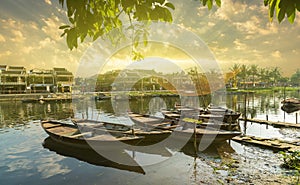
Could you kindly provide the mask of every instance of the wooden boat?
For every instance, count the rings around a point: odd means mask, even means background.
[[[103,93],[100,93],[95,96],[95,100],[106,100],[111,99],[111,97]]]
[[[187,122],[183,121],[178,122],[174,121],[166,120],[162,118],[153,117],[145,115],[133,114],[129,114],[132,121],[138,125],[143,125],[143,127],[154,130],[167,130],[172,131],[172,138],[180,140],[184,140],[190,142],[194,142],[196,138],[196,142],[201,142],[206,143],[210,142],[215,143],[219,143],[241,134],[242,133],[238,131],[224,130],[219,129],[220,127],[219,123],[204,123],[204,125],[200,124],[201,126],[194,128],[194,123]]]
[[[177,119],[181,117],[181,114],[183,114],[188,117],[189,117],[189,112],[192,112],[190,113],[195,114],[195,111],[199,112],[198,116],[197,120],[198,119],[204,122],[213,121],[217,121],[227,123],[236,123],[241,114],[242,113],[237,112],[227,109],[219,107],[210,108],[206,110],[202,109],[186,108],[179,107],[181,108],[177,108],[176,111],[171,111],[173,112],[167,111],[163,111],[164,116],[169,119]],[[196,116],[194,115],[193,115],[194,118]]]
[[[294,108],[298,107],[296,108],[300,107],[300,100],[296,98],[288,98],[284,100],[280,103],[282,103],[284,107],[289,108]]]
[[[24,103],[34,103],[39,102],[39,100],[34,98],[29,98],[27,99],[23,99],[21,100],[23,104]]]
[[[86,148],[90,145],[97,149],[106,150],[115,149],[120,147],[120,143],[122,142],[129,145],[136,145],[143,138],[130,135],[128,136],[120,134],[114,136],[106,132],[95,132],[92,130],[87,131],[79,130],[78,126],[71,124],[67,124],[55,121],[42,121],[41,124],[42,127],[49,136],[54,140],[63,144],[77,147]]]
[[[197,127],[202,127],[200,128],[207,127],[214,127],[226,130],[239,130],[239,127],[236,119],[234,122],[228,120],[230,119],[233,120],[237,118],[235,116],[233,119],[229,118],[229,117],[225,119],[226,118],[222,115],[210,114],[200,114],[197,116],[192,116],[186,113],[182,114],[178,112],[176,112],[164,111],[163,114],[165,117],[165,118],[170,120],[177,121],[177,122],[181,119],[188,118],[192,118],[203,122],[201,124],[197,124]]]
[[[195,126],[193,124],[181,122],[175,122],[163,119],[163,118],[152,117],[147,115],[135,114],[129,114],[130,118],[135,124],[133,128],[126,130],[128,131],[114,129],[106,130],[112,134],[124,134],[137,136],[144,137],[138,145],[147,145],[163,141],[172,135],[172,139],[177,140],[189,142],[194,142],[196,138],[197,143],[203,142],[207,142],[212,143],[224,141],[241,134],[241,132],[237,131],[232,131],[220,130],[217,128],[207,126],[206,128],[200,127],[202,128],[191,129]],[[76,122],[82,129],[91,130],[96,129],[99,131],[103,131],[102,125],[109,123],[98,121],[98,124],[95,124],[95,121],[84,120],[86,121]],[[112,122],[108,124],[113,124]]]
[[[144,127],[144,125],[140,125],[130,126],[123,124],[119,124],[108,122],[99,121],[82,119],[83,120],[77,120],[73,119],[72,121],[77,125],[80,130],[99,132],[107,132],[113,135],[126,135],[142,137],[142,138],[138,144],[139,145],[150,145],[161,141],[167,138],[172,132],[173,131],[168,130],[164,130],[160,128],[156,129],[153,127]]]
[[[282,105],[281,109],[286,112],[288,113],[292,113],[300,110],[300,100],[296,98],[288,98],[286,99],[281,102],[282,104]]]
[[[78,149],[77,147],[65,147],[65,145],[52,139],[51,137],[47,137],[44,141],[43,143],[43,147],[55,152],[58,154],[69,157],[72,157],[77,159],[94,165],[108,167],[137,173],[144,174],[145,174],[145,172],[143,168],[129,155],[123,150],[120,150],[117,154],[119,158],[122,158],[122,161],[126,161],[127,162],[125,163],[130,165],[121,164],[114,161],[112,161],[101,155],[92,148],[87,146],[87,148],[82,148]]]

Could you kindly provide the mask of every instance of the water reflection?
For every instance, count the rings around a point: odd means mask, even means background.
[[[155,150],[147,151],[143,149],[139,150],[125,152],[120,150],[118,154],[128,161],[132,161],[135,165],[130,166],[117,163],[109,160],[102,156],[91,148],[78,148],[74,147],[66,146],[53,140],[48,136],[43,143],[43,147],[48,149],[58,154],[63,156],[72,157],[77,159],[94,165],[108,167],[142,174],[146,174],[143,168],[144,164],[147,164],[146,160],[158,160],[154,158],[160,158],[171,157],[175,154],[171,151],[178,151],[175,148]],[[193,144],[188,144],[183,147],[180,152],[186,155],[194,158],[194,160],[199,157],[204,158],[207,160],[212,160],[218,158],[224,157],[224,153],[229,154],[234,153],[233,148],[226,142],[216,145],[212,145],[204,151],[200,152],[195,148]]]
[[[0,149],[0,175],[2,184],[24,184],[24,178],[31,184],[42,184],[47,180],[49,184],[57,184],[68,181],[68,183],[79,184],[86,182],[93,184],[106,183],[124,184],[125,181],[131,184],[148,184],[153,181],[167,184],[199,184],[199,182],[210,182],[218,176],[226,177],[226,169],[216,173],[214,165],[217,163],[221,164],[226,156],[230,158],[238,154],[240,164],[239,170],[253,175],[255,171],[272,175],[280,172],[279,167],[282,161],[271,152],[256,147],[243,145],[233,142],[212,147],[200,153],[195,150],[193,146],[187,147],[173,155],[174,150],[170,149],[151,153],[126,151],[129,156],[147,160],[154,158],[172,158],[156,165],[131,168],[126,166],[121,167],[106,160],[87,151],[80,152],[64,147],[57,149],[58,145],[49,144],[48,139],[44,140],[47,150],[40,145],[47,136],[36,120],[45,119],[52,119],[63,120],[84,115],[98,119],[118,119],[123,122],[122,118],[116,116],[110,100],[105,101],[89,101],[54,103],[44,103],[0,102]],[[287,114],[280,110],[280,102],[283,97],[280,93],[273,93],[251,94],[237,94],[233,95],[229,94],[215,95],[212,104],[219,105],[242,112],[246,111],[247,117],[253,117],[259,119],[266,119],[267,114],[270,121],[277,121],[296,122],[295,113]],[[173,109],[175,102],[180,103],[180,99],[175,97],[150,97],[133,99],[129,100],[129,110],[133,112],[154,113],[161,108]],[[245,129],[247,134],[260,135],[264,137],[299,138],[299,130],[288,128],[275,128],[270,126],[247,123]],[[287,97],[299,98],[299,93],[288,92]],[[207,97],[207,103],[212,101]],[[80,160],[88,162],[83,164]],[[203,100],[199,99],[200,105]],[[77,182],[80,176],[81,181]]]
[[[53,119],[64,119],[72,117],[74,117],[73,107],[72,103],[60,102],[46,103],[42,104],[40,103],[33,103],[11,102],[1,102],[0,105],[0,128],[11,127],[16,127],[22,125],[26,125],[30,120]]]
[[[53,140],[49,137],[44,140],[43,145],[46,148],[59,154],[64,156],[73,157],[79,160],[87,162],[91,164],[100,166],[116,168],[117,169],[135,172],[138,173],[145,174],[145,172],[142,167],[137,164],[132,166],[125,165],[116,163],[107,159],[96,152],[91,148],[84,149],[82,148],[71,147],[69,146],[67,147]],[[118,155],[122,155],[126,157],[128,161],[129,160],[135,162],[131,157],[125,153],[121,151],[120,151]]]

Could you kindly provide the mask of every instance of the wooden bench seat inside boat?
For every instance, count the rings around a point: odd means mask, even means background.
[[[45,129],[48,129],[61,126],[61,124],[55,123],[44,123],[43,126]]]
[[[78,131],[78,129],[70,127],[59,126],[61,127],[55,127],[48,129],[46,129],[50,132],[56,133],[56,134],[60,135],[64,135],[68,133],[74,133]]]
[[[71,138],[82,137],[80,136],[90,135],[93,133],[91,132],[86,132],[82,133],[74,135],[68,136]]]

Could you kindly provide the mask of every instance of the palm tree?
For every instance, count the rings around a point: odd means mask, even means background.
[[[242,82],[243,80],[243,87],[245,90],[246,84],[246,82],[249,71],[247,65],[244,64],[240,66],[240,74],[239,72],[238,76],[241,80]]]
[[[298,70],[291,76],[291,81],[292,85],[299,86],[300,85],[299,81],[300,83],[300,69],[296,69]]]
[[[240,72],[240,65],[235,63],[230,69],[232,73],[233,77],[233,88],[237,88],[237,76]]]
[[[265,68],[260,68],[259,71],[259,78],[261,83],[264,83],[264,87],[265,86],[267,78],[266,73],[267,75],[267,69]]]
[[[281,73],[279,67],[275,67],[273,68],[272,68],[270,73],[272,81],[272,85],[275,86],[276,86],[277,82],[281,79]]]
[[[252,82],[254,88],[255,85],[255,80],[258,73],[258,66],[254,64],[252,65],[251,65],[249,70],[250,74],[252,77]]]

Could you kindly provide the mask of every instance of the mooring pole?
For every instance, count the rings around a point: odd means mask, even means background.
[[[247,93],[248,95],[247,91],[244,98],[244,133],[242,134],[246,135],[247,120]]]

